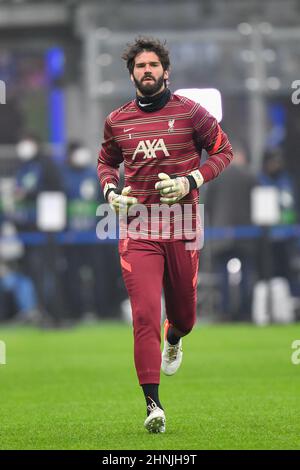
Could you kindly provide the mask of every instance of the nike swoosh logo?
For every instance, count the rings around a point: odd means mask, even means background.
[[[132,128],[125,129],[124,127],[124,131],[123,129],[124,133],[134,129],[134,127]]]
[[[144,103],[144,104],[139,102],[139,105],[143,107],[145,107],[150,105],[153,103]]]

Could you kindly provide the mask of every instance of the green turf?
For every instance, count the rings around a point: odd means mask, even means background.
[[[41,331],[31,328],[1,328],[0,339],[5,341],[7,350],[7,365],[0,365],[0,449],[169,449],[300,449],[300,367],[291,363],[291,343],[300,337],[299,325],[260,328],[246,325],[229,325],[199,326],[184,341],[184,359],[182,367],[174,377],[162,377],[160,395],[167,415],[167,430],[165,434],[150,435],[143,428],[145,413],[144,399],[136,378],[132,357],[132,329],[124,324],[103,324],[61,331]]]

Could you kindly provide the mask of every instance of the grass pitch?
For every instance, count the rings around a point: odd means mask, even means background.
[[[174,377],[162,376],[160,394],[167,418],[167,430],[165,434],[151,435],[144,430],[145,408],[143,395],[137,381],[133,363],[133,343],[131,327],[125,325],[104,323],[93,326],[86,326],[64,331],[41,331],[31,328],[0,328],[0,339],[6,343],[7,365],[0,365],[0,449],[102,449],[106,450],[125,449],[167,450],[202,449],[300,449],[300,366],[291,364],[292,342],[300,337],[300,325],[276,326],[261,328],[249,325],[229,325],[197,326],[189,336],[184,339],[184,357],[182,367]]]

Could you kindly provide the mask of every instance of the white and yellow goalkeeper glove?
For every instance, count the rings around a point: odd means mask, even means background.
[[[204,182],[203,178],[199,170],[196,170],[186,176],[180,177],[172,177],[165,173],[159,173],[158,176],[160,180],[155,185],[155,189],[159,189],[161,197],[160,200],[163,203],[172,204],[177,202],[184,197],[193,189],[199,188]]]
[[[131,206],[137,204],[138,202],[137,198],[128,196],[132,188],[128,186],[122,189],[109,187],[109,192],[106,196],[108,202],[112,208],[116,213],[121,213],[126,214]]]

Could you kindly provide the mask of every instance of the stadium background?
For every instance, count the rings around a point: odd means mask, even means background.
[[[299,425],[292,417],[300,409],[295,398],[300,371],[291,363],[292,343],[299,338],[300,299],[299,152],[300,105],[292,101],[293,84],[299,77],[300,1],[280,0],[147,1],[141,0],[85,2],[77,0],[51,1],[1,0],[0,5],[0,79],[5,85],[5,101],[1,95],[0,114],[0,340],[6,343],[7,364],[0,365],[0,378],[4,394],[0,448],[175,448],[296,448]],[[130,310],[120,271],[116,240],[97,240],[95,210],[102,197],[97,188],[95,169],[105,115],[133,97],[134,90],[120,56],[125,45],[140,34],[154,35],[167,40],[171,55],[171,88],[216,88],[221,92],[223,109],[222,125],[233,144],[240,164],[216,185],[212,183],[202,192],[201,200],[205,205],[205,246],[201,256],[198,284],[198,327],[186,343],[190,348],[191,359],[183,376],[192,399],[212,397],[205,410],[202,402],[198,411],[204,421],[194,421],[192,408],[177,440],[149,443],[143,434],[121,434],[127,425],[125,413],[120,419],[115,410],[116,403],[130,395],[131,416],[130,426],[136,427],[141,419],[131,355]],[[38,195],[45,190],[58,190],[67,195],[67,219],[64,229],[50,232],[37,225],[35,208]],[[251,203],[255,186],[275,187],[279,202],[277,221],[254,223]],[[33,132],[41,141],[39,161],[34,169],[19,158],[17,143]],[[78,148],[90,151],[90,162],[74,170],[69,164],[72,153]],[[53,172],[47,187],[40,178],[33,193],[20,192],[44,171],[49,175],[48,159]],[[116,427],[113,433],[101,417],[103,400]],[[268,174],[265,165],[269,162],[279,165],[278,173]],[[181,397],[185,394],[184,384],[175,379]],[[123,384],[122,393],[115,393],[119,383]],[[250,413],[245,418],[245,411],[250,400]],[[188,434],[193,426],[198,434]],[[212,381],[218,392],[212,392]]]

